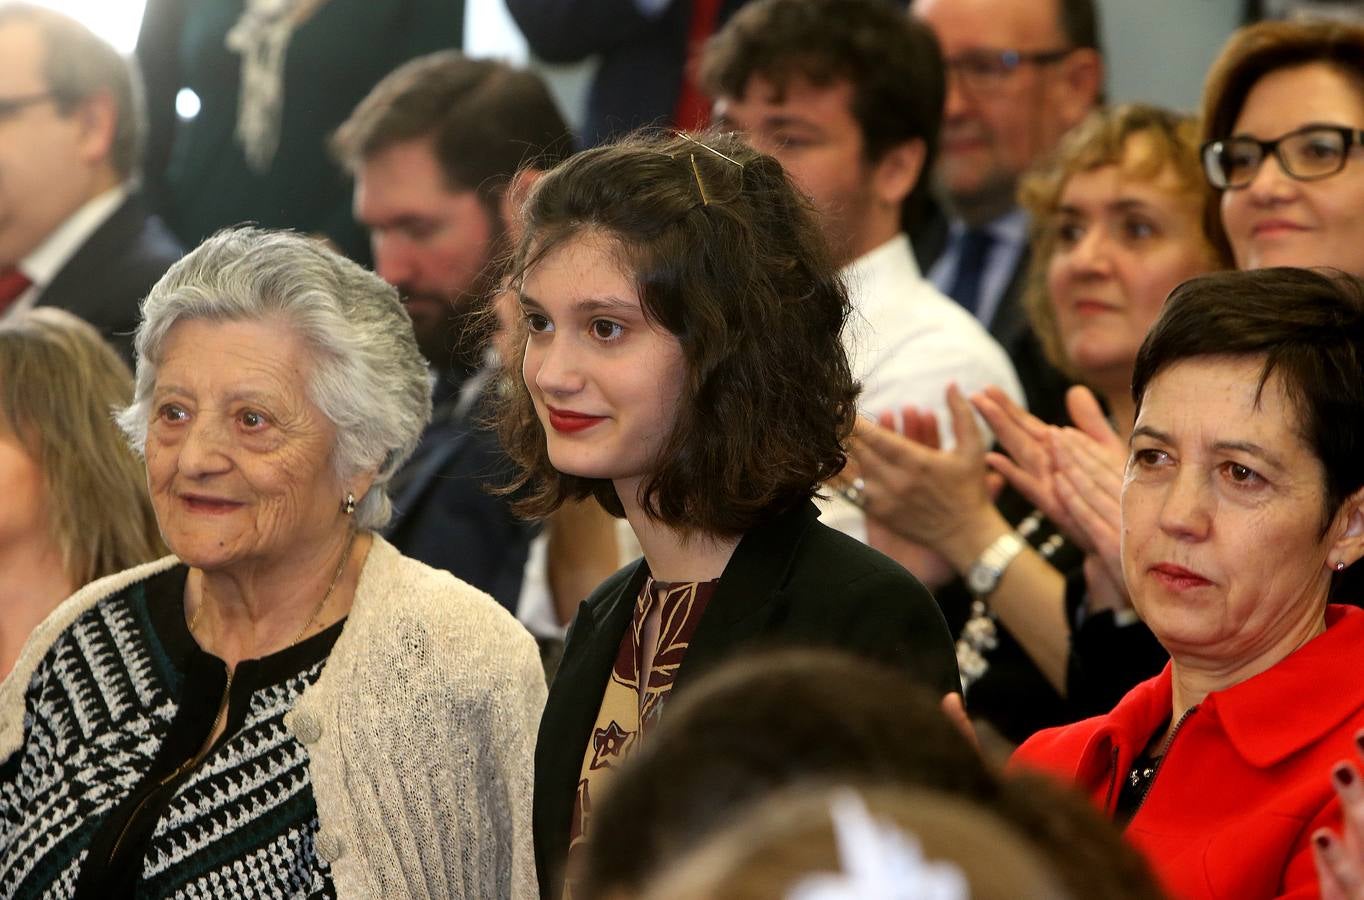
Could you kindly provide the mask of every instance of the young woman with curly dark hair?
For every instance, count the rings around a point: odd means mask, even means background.
[[[840,338],[849,304],[809,210],[775,161],[726,136],[639,137],[577,155],[543,177],[523,211],[524,238],[513,263],[512,280],[524,316],[524,340],[508,366],[500,425],[509,451],[522,467],[523,511],[544,516],[568,499],[594,497],[610,512],[628,519],[645,557],[607,580],[584,602],[574,621],[540,729],[537,753],[535,828],[542,894],[557,895],[566,854],[583,839],[593,791],[657,720],[668,695],[709,665],[761,643],[827,644],[896,663],[942,693],[960,689],[952,646],[938,609],[923,586],[885,556],[820,524],[810,498],[845,462],[843,445],[853,423],[857,391]]]

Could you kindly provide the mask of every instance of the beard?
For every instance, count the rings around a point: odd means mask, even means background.
[[[427,292],[411,292],[400,288],[402,302],[412,320],[414,333],[419,350],[432,366],[440,370],[469,369],[477,366],[497,324],[488,304],[488,286],[481,277],[476,288],[451,297]]]
[[[497,328],[497,320],[490,304],[499,280],[499,260],[504,258],[505,229],[499,218],[493,217],[494,231],[490,241],[488,258],[472,283],[447,291],[425,290],[402,284],[396,285],[401,299],[411,318],[419,350],[431,365],[439,370],[472,370],[481,364],[484,351]]]

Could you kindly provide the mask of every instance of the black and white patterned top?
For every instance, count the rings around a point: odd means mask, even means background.
[[[112,595],[85,612],[54,642],[31,679],[26,695],[23,744],[0,767],[0,896],[57,898],[129,896],[167,898],[334,897],[330,868],[313,847],[319,824],[305,749],[284,727],[283,716],[318,675],[341,629],[341,622],[297,645],[264,658],[240,662],[232,675],[225,731],[196,767],[180,769],[200,753],[212,730],[228,681],[225,663],[200,649],[185,624],[182,600],[187,568],[178,566]]]

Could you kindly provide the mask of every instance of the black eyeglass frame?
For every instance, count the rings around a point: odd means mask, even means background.
[[[1276,159],[1282,171],[1291,178],[1301,181],[1316,181],[1336,175],[1345,168],[1352,146],[1364,146],[1364,129],[1356,129],[1345,126],[1325,124],[1312,124],[1295,129],[1270,140],[1261,140],[1244,135],[1208,141],[1200,147],[1200,160],[1206,181],[1216,190],[1240,190],[1250,185],[1267,159],[1272,156]],[[1282,142],[1314,132],[1329,132],[1339,135],[1343,142],[1338,166],[1330,171],[1308,175],[1301,175],[1295,172],[1280,150]],[[1238,142],[1245,146],[1257,146],[1260,156],[1251,173],[1250,178],[1241,183],[1234,184],[1224,178],[1214,177],[1214,170],[1220,171],[1222,167],[1214,161],[1225,152],[1225,146],[1233,142]]]

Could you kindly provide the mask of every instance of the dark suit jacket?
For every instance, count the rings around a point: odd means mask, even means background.
[[[1018,375],[1031,412],[1048,423],[1069,424],[1064,406],[1064,394],[1072,382],[1047,361],[1040,342],[1033,331],[1023,304],[1023,299],[1031,248],[1026,245],[1011,275],[988,329],[1010,357]],[[946,249],[948,240],[948,221],[940,207],[929,201],[908,226],[917,261],[925,274]]]
[[[529,548],[538,527],[513,514],[509,497],[491,492],[490,488],[509,482],[512,467],[492,430],[482,424],[486,417],[486,409],[456,410],[454,397],[440,405],[412,458],[404,466],[391,487],[395,515],[385,530],[386,538],[406,556],[451,573],[487,593],[515,614]]]
[[[673,0],[657,18],[642,14],[634,0],[507,0],[508,9],[524,34],[532,51],[546,62],[565,63],[600,55],[600,64],[590,88],[582,144],[592,146],[646,124],[669,122],[681,89],[692,3],[687,0]],[[717,22],[718,29],[746,0],[722,0]]]
[[[941,694],[961,690],[954,648],[942,616],[928,591],[900,566],[878,552],[818,522],[814,504],[805,503],[748,532],[737,547],[696,630],[674,682],[674,696],[712,666],[753,646],[799,644],[830,646],[895,664]],[[563,658],[549,693],[537,741],[533,827],[542,897],[557,896],[583,754],[591,735],[610,672],[648,571],[643,559],[611,576],[581,605],[567,638]]]
[[[62,308],[94,325],[129,363],[133,362],[132,337],[138,324],[141,301],[169,267],[183,255],[182,248],[159,218],[150,214],[140,194],[133,192],[115,211],[77,250],[38,297],[37,304]]]

